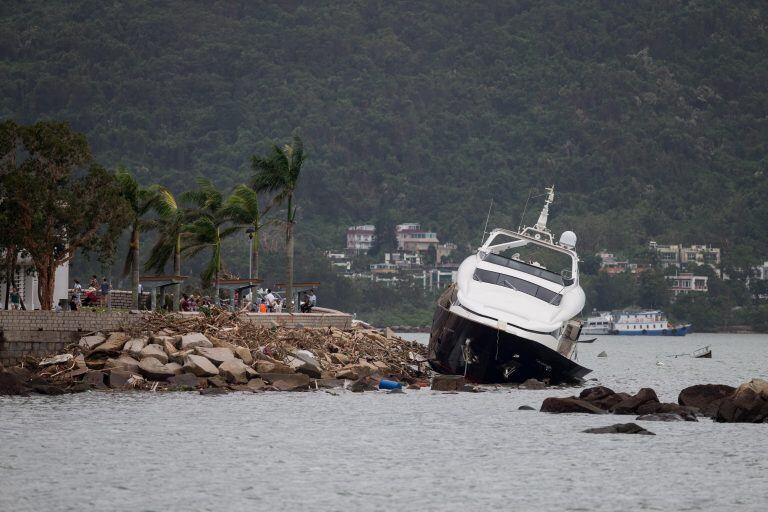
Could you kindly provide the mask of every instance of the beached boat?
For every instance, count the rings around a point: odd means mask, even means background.
[[[609,312],[599,312],[598,314],[587,317],[587,318],[582,327],[582,335],[608,335],[612,329],[613,318]]]
[[[546,227],[550,205],[554,199],[554,186],[548,192],[544,207],[535,226],[516,230],[494,229],[476,253],[464,260],[458,270],[457,281],[440,296],[434,316],[428,349],[429,363],[440,373],[464,375],[472,382],[521,382],[532,377],[553,383],[575,381],[592,371],[573,361],[582,324],[573,318],[580,314],[585,302],[585,295],[579,283],[578,256],[575,251],[576,235],[570,231],[563,232],[558,242],[554,242],[552,233]]]
[[[611,334],[619,335],[646,336],[683,336],[691,331],[691,324],[678,324],[674,325],[669,323],[665,314],[658,310],[646,310],[642,311],[619,311],[613,313],[614,322],[611,330]]]

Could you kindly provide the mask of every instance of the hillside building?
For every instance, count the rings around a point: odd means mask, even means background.
[[[421,229],[421,225],[417,223],[405,223],[396,225],[396,238],[398,246],[398,250],[402,251],[417,252],[423,252],[427,251],[431,248],[437,249],[439,242],[436,232],[425,231]]]
[[[719,276],[719,269],[721,261],[721,250],[707,245],[697,245],[685,246],[681,244],[659,244],[654,241],[649,241],[649,249],[657,253],[660,264],[664,267],[673,266],[680,268],[689,263],[694,263],[698,265],[708,265],[715,269]]]
[[[682,294],[695,293],[704,293],[708,292],[708,276],[696,276],[690,273],[684,273],[671,276],[665,276],[669,284],[669,288],[675,296]]]
[[[359,225],[355,226],[351,226],[347,229],[346,238],[346,250],[351,251],[358,252],[370,250],[375,242],[376,238],[376,229],[374,225]]]

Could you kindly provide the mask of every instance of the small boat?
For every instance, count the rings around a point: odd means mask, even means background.
[[[598,338],[590,338],[588,339],[578,339],[577,343],[593,343]]]
[[[494,228],[476,253],[465,259],[459,267],[457,281],[440,296],[434,314],[428,350],[428,360],[434,371],[446,374],[463,375],[470,381],[481,383],[522,382],[530,378],[556,383],[578,381],[591,371],[573,361],[582,324],[573,318],[580,314],[585,302],[585,295],[579,283],[578,255],[575,251],[576,234],[565,230],[557,243],[546,226],[550,205],[554,199],[554,187],[550,187],[543,208],[535,225],[516,230]]]
[[[712,358],[712,352],[710,346],[705,346],[694,351],[692,355],[695,358]]]
[[[610,312],[600,312],[594,311],[592,316],[589,316],[584,323],[582,329],[582,334],[587,335],[609,335],[612,328],[613,318]]]
[[[610,333],[617,335],[648,336],[685,336],[691,329],[691,323],[674,325],[669,323],[664,313],[658,310],[630,311],[625,310],[612,313],[614,319]]]

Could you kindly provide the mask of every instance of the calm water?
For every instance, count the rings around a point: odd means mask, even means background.
[[[645,423],[657,436],[588,435],[579,432],[585,428],[632,420],[629,416],[552,415],[516,409],[523,404],[537,407],[546,396],[565,396],[578,389],[531,391],[502,389],[479,394],[440,394],[425,390],[396,395],[381,393],[263,393],[206,397],[191,393],[89,393],[60,397],[0,397],[0,510],[119,510],[142,511],[189,510],[545,510],[765,510],[768,503],[768,425],[715,424],[706,419],[698,423]],[[634,338],[602,337],[594,344],[581,346],[578,360],[595,371],[589,376],[617,390],[635,392],[641,385],[655,387],[661,399],[673,401],[682,388],[697,383],[725,383],[735,385],[754,377],[768,378],[768,336],[694,334],[684,338]],[[713,346],[712,360],[670,357],[705,345]],[[595,357],[605,349],[608,358]]]

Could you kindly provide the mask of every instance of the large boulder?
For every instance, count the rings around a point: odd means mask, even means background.
[[[348,389],[353,392],[373,391],[377,390],[379,385],[379,381],[369,376],[365,376],[355,381],[350,385]]]
[[[262,378],[253,378],[248,381],[247,386],[250,390],[254,392],[258,391],[262,391],[267,385]]]
[[[261,374],[262,379],[278,391],[289,391],[304,390],[309,388],[310,378],[305,374],[292,373],[294,374]]]
[[[264,360],[257,360],[255,366],[256,371],[260,374],[287,374],[294,373],[293,369],[286,365],[282,363]]]
[[[678,396],[678,403],[682,406],[696,407],[703,415],[710,417],[715,416],[720,404],[724,398],[733,394],[737,390],[734,387],[720,384],[699,384],[683,389]]]
[[[169,343],[177,349],[177,339],[173,336],[157,334],[153,334],[151,337],[152,344],[153,343],[163,346],[167,343]]]
[[[594,405],[606,411],[608,411],[613,407],[619,403],[631,397],[628,393],[618,392],[600,399],[592,399],[588,401]]]
[[[636,420],[641,421],[657,421],[666,422],[689,421],[698,421],[694,415],[688,415],[684,416],[673,412],[661,412],[663,413],[643,414],[637,417]]]
[[[174,370],[153,357],[147,357],[140,362],[139,367],[140,373],[150,380],[160,381],[164,381],[175,375]]]
[[[250,350],[246,347],[240,346],[235,347],[235,353],[237,357],[241,359],[246,365],[252,365],[254,360]]]
[[[650,388],[641,388],[637,394],[618,403],[611,408],[611,412],[615,414],[637,414],[637,409],[644,404],[651,402],[659,403],[659,400],[654,390]]]
[[[120,332],[114,332],[109,335],[104,343],[98,345],[93,351],[96,353],[106,353],[121,352],[126,342],[130,340],[130,336],[126,333]]]
[[[228,383],[242,384],[246,384],[248,379],[256,376],[256,372],[239,359],[233,359],[222,362],[218,369],[220,374]]]
[[[122,389],[132,387],[129,383],[133,373],[129,371],[123,369],[117,368],[113,368],[109,371],[108,378],[108,384],[110,388],[117,389]]]
[[[357,380],[363,377],[369,376],[376,372],[377,368],[375,366],[367,364],[353,364],[347,365],[335,372],[335,378],[340,379]]]
[[[207,337],[201,333],[188,333],[190,334],[182,335],[180,338],[179,346],[181,350],[184,350],[197,347],[213,347],[213,345]]]
[[[0,395],[27,395],[29,390],[25,385],[22,378],[14,373],[4,371],[0,371]]]
[[[199,355],[190,354],[185,359],[183,367],[184,371],[187,372],[192,373],[199,377],[207,377],[214,376],[219,374],[219,370],[211,361],[204,357]]]
[[[181,364],[173,362],[167,362],[165,366],[175,374],[173,375],[178,375],[182,373],[183,373],[183,368]]]
[[[696,416],[696,412],[698,409],[694,407],[683,406],[673,403],[660,403],[649,401],[637,408],[637,415],[664,414],[674,414],[680,416],[688,421],[697,421]]]
[[[140,355],[140,359],[143,360],[147,358],[153,358],[157,359],[160,363],[164,364],[168,362],[169,357],[164,348],[159,345],[155,344],[149,344],[141,350]]]
[[[556,413],[575,413],[598,414],[603,414],[606,412],[589,402],[575,397],[566,397],[562,398],[556,397],[549,397],[544,400],[540,409],[541,412]]]
[[[216,347],[212,348],[206,347],[199,347],[195,347],[195,353],[208,359],[218,366],[222,363],[226,361],[234,360],[235,358],[234,352],[231,349],[223,347]]]
[[[122,369],[135,374],[139,372],[139,361],[127,354],[122,354],[117,358],[108,358],[103,368],[109,369],[114,368]]]
[[[610,426],[593,428],[587,429],[581,432],[587,433],[602,434],[630,434],[651,435],[655,435],[655,434],[634,423],[625,423],[623,424],[615,424]]]
[[[149,341],[147,337],[139,337],[128,340],[124,346],[123,350],[136,359],[141,357],[141,352],[147,345]]]
[[[304,354],[305,351],[297,351],[294,356],[288,356],[286,359],[286,364],[296,372],[305,374],[312,378],[321,378],[323,370],[318,361],[313,356]]]
[[[177,363],[183,365],[187,356],[194,353],[194,349],[190,349],[186,350],[180,350],[174,353],[169,356],[169,361]]]
[[[87,336],[80,338],[78,345],[81,348],[89,351],[94,349],[98,346],[106,341],[106,336],[101,333],[95,333],[97,334]]]
[[[519,385],[519,389],[534,390],[541,390],[546,389],[546,384],[543,382],[536,379],[530,378],[525,381]]]
[[[592,402],[598,400],[606,399],[604,398],[617,394],[609,388],[602,386],[593,387],[587,388],[581,391],[579,398],[585,400]]]
[[[718,422],[728,422],[757,423],[768,422],[768,381],[760,379],[752,379],[750,382],[740,385],[733,394],[722,398],[718,409],[714,419]]]
[[[466,381],[464,377],[460,375],[445,375],[439,374],[432,377],[431,389],[437,391],[463,391]]]
[[[187,388],[197,388],[200,384],[200,379],[195,375],[191,373],[181,373],[170,378],[169,382],[175,386]]]
[[[74,355],[67,353],[61,354],[42,359],[38,364],[39,367],[44,367],[54,365],[69,363],[74,359]]]

